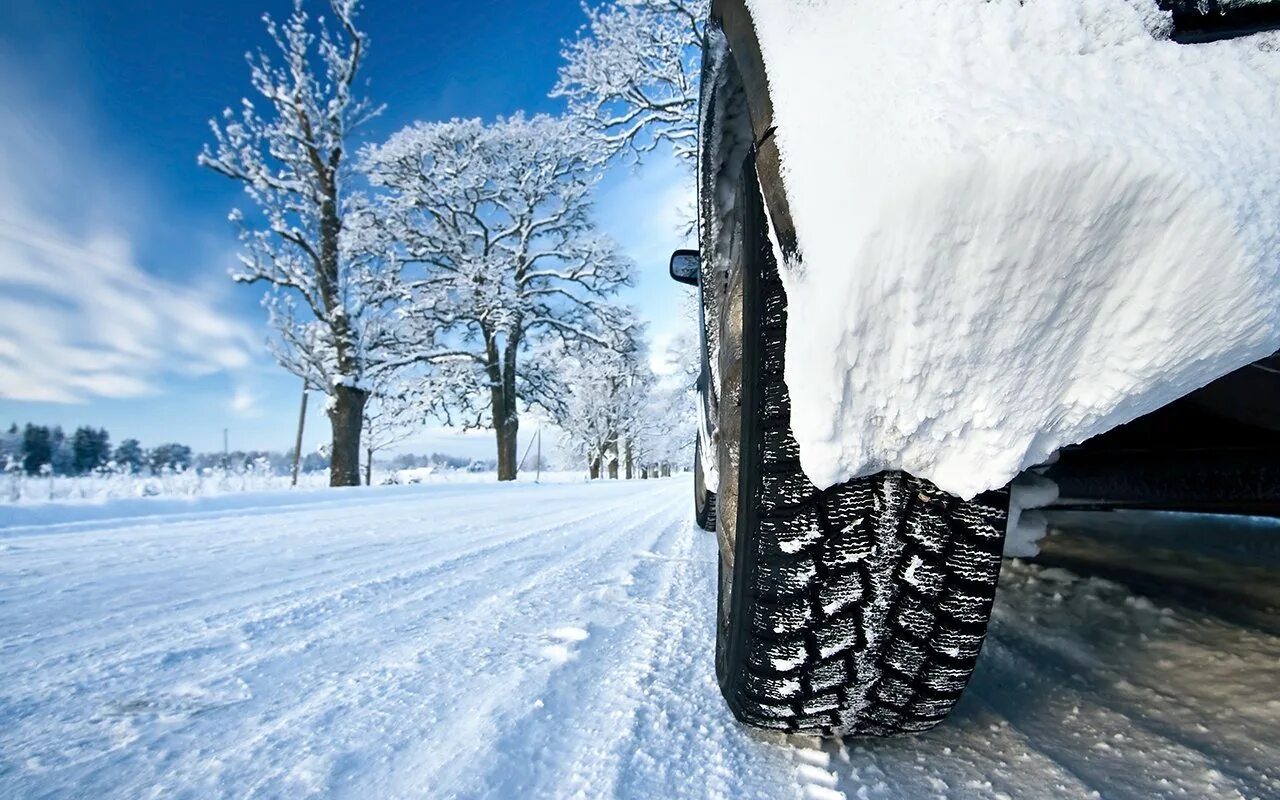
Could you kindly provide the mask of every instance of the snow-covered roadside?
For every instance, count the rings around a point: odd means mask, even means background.
[[[261,492],[291,488],[291,477],[286,474],[272,474],[268,469],[251,468],[241,470],[207,469],[192,468],[180,470],[165,469],[158,474],[133,473],[121,470],[89,475],[28,475],[20,471],[11,471],[0,477],[0,507],[8,505],[57,503],[98,503],[116,499],[161,497],[174,498],[193,498],[245,492]],[[327,471],[304,472],[299,475],[298,488],[315,489],[328,487],[329,477]],[[378,473],[375,483],[383,476]]]
[[[0,797],[345,797],[908,798],[1266,797],[1280,795],[1280,746],[1275,741],[1280,638],[1181,608],[1164,609],[1113,584],[1012,562],[1006,566],[990,639],[970,690],[949,724],[920,738],[842,743],[765,736],[738,727],[719,698],[713,671],[715,540],[690,526],[688,479],[562,485],[411,487],[343,493],[344,503],[323,501],[169,521],[161,517],[17,532],[0,543]]]
[[[0,477],[0,509],[14,505],[77,504],[98,505],[120,500],[190,500],[236,494],[328,489],[330,484],[328,471],[302,473],[295,487],[289,475],[252,470],[194,469],[168,470],[156,475],[121,472],[75,476],[31,476],[20,473],[10,473]],[[423,467],[392,470],[374,469],[372,476],[372,486],[416,484],[497,482],[496,471]],[[577,471],[541,471],[528,470],[520,475],[520,480],[541,480],[545,482],[559,482],[585,479],[585,473]]]
[[[1280,349],[1280,73],[1280,32],[1203,45],[1179,45],[1158,34],[1169,21],[1152,0],[922,0],[915,2],[749,0],[768,74],[785,187],[802,257],[782,267],[789,305],[786,375],[803,469],[819,487],[888,468],[905,470],[965,497],[1000,486],[1057,450],[1149,412],[1225,373]]]
[[[348,503],[354,495],[374,499],[420,494],[424,488],[466,485],[497,485],[496,473],[449,471],[430,474],[418,474],[406,485],[335,488],[314,485],[288,489],[228,492],[212,492],[191,495],[139,497],[94,497],[58,502],[27,502],[16,504],[0,504],[0,539],[13,530],[41,526],[71,526],[81,523],[113,522],[142,517],[152,522],[229,512],[244,513],[320,503]],[[535,479],[543,483],[571,483],[585,481],[582,472],[543,472]],[[519,483],[535,483],[534,472],[520,475]]]

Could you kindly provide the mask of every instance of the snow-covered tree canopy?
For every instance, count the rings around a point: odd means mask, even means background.
[[[425,414],[416,397],[396,375],[384,374],[385,380],[374,382],[364,410],[364,432],[362,443],[367,453],[379,452],[404,440],[423,422]]]
[[[691,467],[696,442],[698,405],[691,383],[672,379],[676,376],[665,376],[655,379],[648,392],[647,399],[634,423],[635,439],[634,457],[639,463],[666,463],[679,468]]]
[[[692,163],[697,151],[697,116],[701,59],[706,37],[705,24],[709,14],[709,0],[619,0],[597,8],[583,7],[589,19],[576,41],[569,43],[563,52],[565,62],[551,96],[567,98],[572,112],[585,120],[593,133],[611,153],[628,150],[637,155],[667,142],[677,156]]]
[[[230,218],[240,226],[245,250],[236,281],[270,285],[264,302],[280,338],[276,348],[280,364],[331,395],[327,408],[333,427],[333,484],[357,484],[360,429],[368,372],[386,334],[381,312],[387,298],[376,275],[377,257],[360,257],[344,227],[361,198],[346,191],[350,136],[380,110],[354,91],[367,46],[366,36],[355,27],[357,0],[329,0],[333,24],[322,17],[313,21],[298,0],[283,25],[265,15],[265,26],[277,53],[256,52],[248,57],[252,83],[265,109],[244,98],[238,113],[229,108],[210,123],[216,146],[204,148],[198,163],[241,183],[257,208],[250,217],[235,209]]]
[[[243,99],[238,113],[229,108],[210,123],[216,144],[203,150],[198,163],[242,183],[258,210],[248,217],[237,208],[230,216],[240,226],[246,249],[236,281],[268,283],[272,288],[265,301],[282,336],[281,362],[322,390],[336,383],[354,384],[362,379],[369,334],[362,326],[378,299],[368,297],[369,268],[350,252],[342,226],[357,198],[345,190],[349,171],[347,150],[352,133],[381,110],[355,94],[354,84],[365,53],[366,37],[353,24],[358,7],[356,0],[331,0],[334,27],[322,17],[312,22],[301,0],[295,0],[293,12],[283,24],[265,15],[265,25],[278,53],[257,52],[248,56],[252,84],[268,112],[264,115],[252,99]]]
[[[664,354],[658,375],[651,366],[647,348],[638,342],[626,349],[605,351],[577,348],[561,348],[554,358],[567,390],[563,407],[554,420],[563,433],[561,446],[576,463],[586,465],[592,477],[616,476],[612,465],[622,461],[630,469],[634,465],[664,463],[679,467],[689,465],[697,432],[697,404],[693,394],[694,374],[683,369],[688,361],[688,339],[678,336]]]
[[[541,115],[529,118],[520,115],[488,124],[474,120],[414,124],[364,152],[362,164],[372,183],[382,189],[376,229],[387,239],[399,267],[400,320],[397,329],[395,366],[426,368],[426,378],[440,405],[466,425],[491,425],[498,431],[500,474],[507,455],[513,457],[518,402],[552,408],[564,401],[554,368],[532,363],[548,341],[582,342],[611,349],[628,338],[631,314],[611,300],[617,289],[631,283],[631,265],[593,225],[589,193],[597,180],[598,148],[575,121]]]
[[[563,405],[554,421],[563,432],[563,447],[580,463],[587,465],[592,477],[601,477],[601,466],[625,457],[622,453],[640,432],[639,424],[648,402],[647,396],[653,381],[642,347],[637,346],[628,350],[566,349],[557,354],[557,369],[567,389]]]

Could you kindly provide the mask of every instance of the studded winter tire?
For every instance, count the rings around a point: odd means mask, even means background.
[[[804,475],[790,424],[790,396],[783,378],[787,313],[786,298],[768,232],[753,152],[742,171],[733,214],[735,246],[720,282],[718,450],[720,575],[718,613],[717,670],[722,691],[737,719],[756,727],[828,735],[894,735],[928,730],[946,717],[959,698],[975,666],[985,633],[998,577],[1007,511],[1007,492],[993,492],[965,502],[903,472],[882,472],[819,491]]]

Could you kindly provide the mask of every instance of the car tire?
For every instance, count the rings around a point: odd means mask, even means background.
[[[787,308],[756,172],[754,148],[742,171],[733,223],[740,241],[724,272],[720,319],[720,395],[718,433],[720,567],[716,661],[720,688],[737,719],[756,727],[822,735],[894,735],[927,730],[947,717],[974,669],[984,638],[999,573],[1008,506],[1008,491],[992,492],[966,502],[904,472],[881,472],[819,491],[803,473],[790,423],[790,397],[784,378]]]

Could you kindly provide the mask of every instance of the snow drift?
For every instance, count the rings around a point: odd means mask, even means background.
[[[889,3],[834,0],[748,0],[765,60],[799,256],[782,266],[790,308],[786,377],[793,397],[793,424],[805,472],[820,487],[887,468],[905,469],[965,498],[1001,485],[1055,451],[1145,414],[1240,366],[1280,349],[1280,37],[1273,33],[1199,46],[1168,41],[1169,18],[1150,0],[924,0]]]

